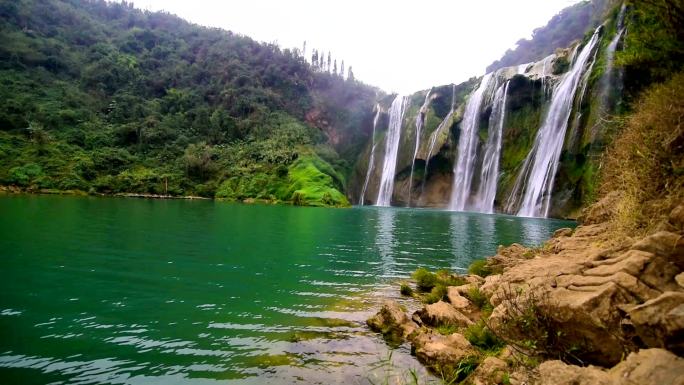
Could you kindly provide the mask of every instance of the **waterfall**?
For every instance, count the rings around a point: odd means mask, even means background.
[[[466,207],[470,192],[473,178],[477,146],[480,110],[484,95],[487,88],[492,77],[491,73],[484,76],[477,90],[472,93],[467,103],[461,127],[458,149],[458,157],[454,167],[454,179],[449,207],[451,211],[463,211]]]
[[[615,97],[611,97],[610,89],[614,86],[618,86],[616,94],[621,94],[622,76],[622,69],[615,70],[614,65],[614,59],[618,44],[625,33],[624,20],[626,7],[623,3],[618,17],[616,26],[617,32],[607,47],[605,56],[606,60],[606,65],[604,74],[601,78],[599,92],[599,99],[601,103],[601,107],[600,112],[602,116],[611,113],[615,108],[618,101]],[[592,141],[596,138],[597,134],[595,128],[592,132]]]
[[[406,105],[407,98],[398,95],[394,100],[390,108],[389,115],[389,126],[386,134],[385,151],[381,180],[376,201],[376,206],[390,206],[394,185],[394,181],[401,130],[404,112]]]
[[[430,99],[429,98],[432,90],[428,90],[426,95],[425,100],[418,113],[416,117],[416,138],[410,174],[409,182],[408,205],[409,207],[411,204],[412,186],[414,169],[415,167],[415,162],[420,145],[420,137],[428,107]]]
[[[452,83],[452,95],[451,106],[450,110],[442,121],[434,131],[430,134],[428,150],[426,157],[423,178],[421,188],[421,196],[424,191],[426,180],[428,173],[428,168],[430,160],[434,151],[437,139],[440,133],[451,121],[454,112],[455,106],[455,91],[456,85]]]
[[[492,104],[492,110],[489,121],[488,128],[488,138],[485,147],[485,153],[482,166],[481,182],[474,200],[474,209],[479,212],[486,213],[494,213],[494,204],[497,188],[500,155],[502,143],[503,129],[505,118],[506,103],[509,81],[507,81],[496,90]]]
[[[374,167],[375,157],[375,152],[377,145],[375,138],[377,123],[378,122],[381,110],[379,104],[376,104],[376,113],[373,122],[373,127],[371,139],[372,141],[372,145],[371,152],[369,157],[368,168],[366,176],[362,190],[360,198],[359,205],[364,205],[365,196],[371,175]]]
[[[584,73],[585,67],[590,58],[599,39],[600,27],[598,27],[590,40],[577,56],[575,49],[575,59],[570,71],[563,76],[553,93],[552,99],[545,119],[537,134],[534,144],[525,161],[525,166],[530,167],[529,175],[525,180],[521,206],[517,215],[531,217],[546,217],[549,211],[551,195],[566,132],[576,92]],[[528,172],[523,169],[523,173]]]

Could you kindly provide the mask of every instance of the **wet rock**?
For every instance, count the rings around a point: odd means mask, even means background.
[[[416,312],[424,324],[432,326],[448,325],[452,325],[460,327],[464,327],[472,324],[473,322],[467,317],[450,304],[443,301],[440,301],[433,304],[427,305]]]
[[[367,320],[368,326],[374,331],[382,333],[388,342],[395,344],[399,344],[409,337],[413,333],[417,330],[418,326],[407,316],[396,301],[389,300],[385,302],[379,312],[375,315]]]
[[[630,310],[628,314],[636,332],[644,343],[649,347],[660,348],[666,348],[680,354],[684,354],[684,292],[667,292],[656,298],[648,301]]]

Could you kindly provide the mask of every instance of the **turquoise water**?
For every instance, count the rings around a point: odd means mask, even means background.
[[[228,204],[224,202],[35,196],[0,196],[0,346],[0,384],[78,383],[149,384],[196,383],[366,383],[383,377],[380,361],[390,354],[385,342],[365,327],[364,320],[374,312],[383,296],[397,294],[396,280],[409,276],[417,267],[463,269],[475,258],[494,254],[497,245],[517,242],[534,246],[558,229],[573,222],[409,209],[377,208],[330,209]],[[396,366],[421,369],[404,346],[391,354]]]

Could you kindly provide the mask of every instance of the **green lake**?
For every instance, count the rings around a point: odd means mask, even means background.
[[[495,254],[498,244],[539,244],[560,227],[574,226],[574,222],[413,209],[383,208],[332,209],[230,204],[225,202],[110,198],[5,195],[0,198],[0,384],[78,384],[275,383],[363,384],[383,378],[390,351],[382,339],[367,329],[365,319],[376,311],[383,296],[398,296],[398,281],[419,267],[464,270],[473,259]],[[422,370],[405,346],[392,351],[392,365]]]

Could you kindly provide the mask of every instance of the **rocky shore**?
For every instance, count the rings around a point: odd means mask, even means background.
[[[449,383],[475,384],[604,385],[632,384],[637,385],[684,384],[684,204],[677,205],[654,232],[642,237],[619,236],[611,227],[606,211],[610,206],[609,197],[587,209],[577,229],[560,229],[542,248],[530,249],[516,244],[501,248],[478,269],[481,275],[453,276],[437,302],[427,304],[411,315],[405,313],[397,302],[389,301],[367,323],[372,329],[383,334],[390,343],[409,343],[418,360]],[[422,295],[419,279],[414,290],[402,288],[402,292],[425,302],[427,293]]]

